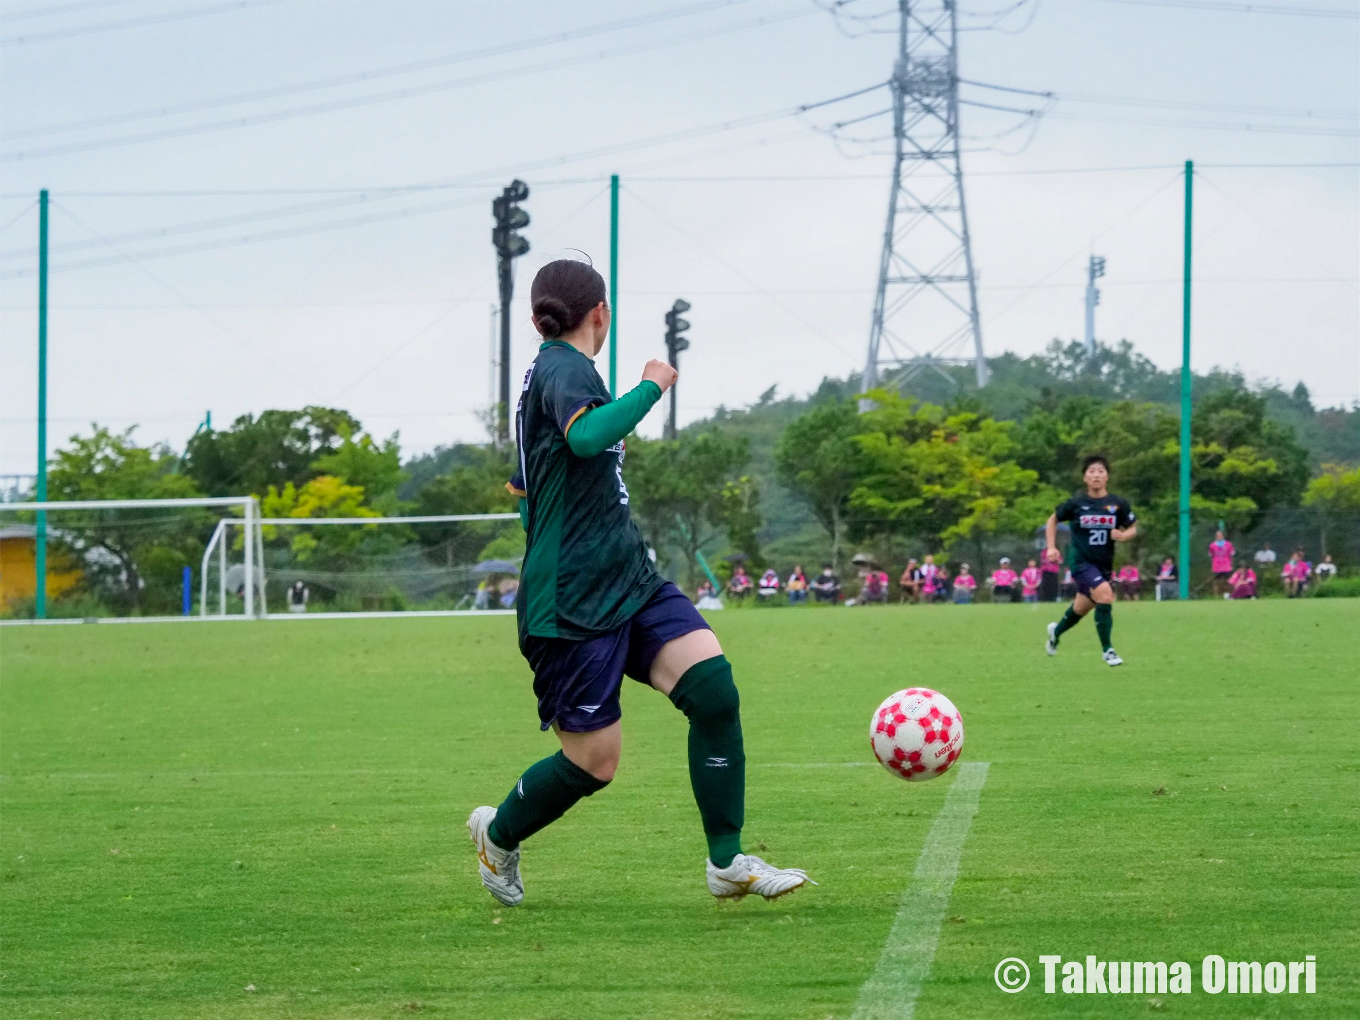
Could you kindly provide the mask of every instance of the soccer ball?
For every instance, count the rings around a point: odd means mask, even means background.
[[[934,778],[946,772],[957,759],[964,743],[964,729],[960,714],[951,701],[943,695],[930,689],[913,687],[895,693],[886,699],[874,713],[870,726],[871,747],[878,762],[890,771],[908,781],[922,781]]]

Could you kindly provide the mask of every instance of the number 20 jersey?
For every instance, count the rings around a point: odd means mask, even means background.
[[[1128,501],[1112,493],[1098,498],[1080,492],[1056,507],[1055,516],[1059,522],[1069,522],[1072,539],[1071,567],[1084,562],[1092,564],[1108,577],[1112,571],[1114,558],[1114,542],[1110,534],[1113,529],[1127,529],[1136,519]]]
[[[622,477],[623,441],[592,458],[577,457],[564,437],[574,419],[592,407],[609,403],[611,398],[591,359],[562,341],[545,342],[526,375],[517,411],[519,471],[511,485],[527,498],[527,544],[516,603],[521,647],[528,636],[585,640],[616,629],[631,618],[665,582],[648,558],[646,546],[629,512],[629,496]]]

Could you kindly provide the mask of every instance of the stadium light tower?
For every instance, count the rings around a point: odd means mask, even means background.
[[[513,260],[527,253],[530,248],[529,241],[517,232],[530,223],[530,215],[517,204],[527,199],[530,189],[522,180],[514,179],[493,202],[493,216],[496,222],[492,232],[492,241],[497,253],[499,286],[501,306],[500,319],[499,396],[497,412],[497,433],[499,442],[506,447],[509,443],[510,363],[510,305],[513,294]]]
[[[691,304],[683,299],[677,299],[670,310],[665,315],[666,330],[665,339],[669,364],[678,370],[678,354],[689,348],[690,342],[682,333],[690,327],[690,323],[679,316],[691,308]],[[673,384],[670,389],[670,404],[665,433],[665,439],[675,439],[677,434],[677,386]]]
[[[899,48],[890,83],[893,99],[895,162],[862,390],[901,384],[927,368],[953,381],[941,366],[949,364],[973,364],[979,387],[987,384],[988,372],[984,356],[960,159],[956,0],[899,0]],[[872,403],[861,400],[862,411]]]
[[[1106,274],[1106,258],[1091,255],[1088,265],[1088,281],[1085,294],[1085,327],[1084,344],[1088,359],[1093,359],[1095,355],[1095,308],[1099,304],[1100,292],[1096,286],[1096,280]]]

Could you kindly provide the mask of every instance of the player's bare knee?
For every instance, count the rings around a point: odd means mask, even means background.
[[[613,755],[601,758],[594,762],[587,770],[593,776],[600,781],[606,783],[611,782],[615,776],[620,760],[621,754],[617,750]]]

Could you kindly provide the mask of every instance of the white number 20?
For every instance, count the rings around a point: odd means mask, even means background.
[[[1106,545],[1108,541],[1108,532],[1104,530],[1093,530],[1089,536],[1088,543],[1093,546],[1098,545]]]

